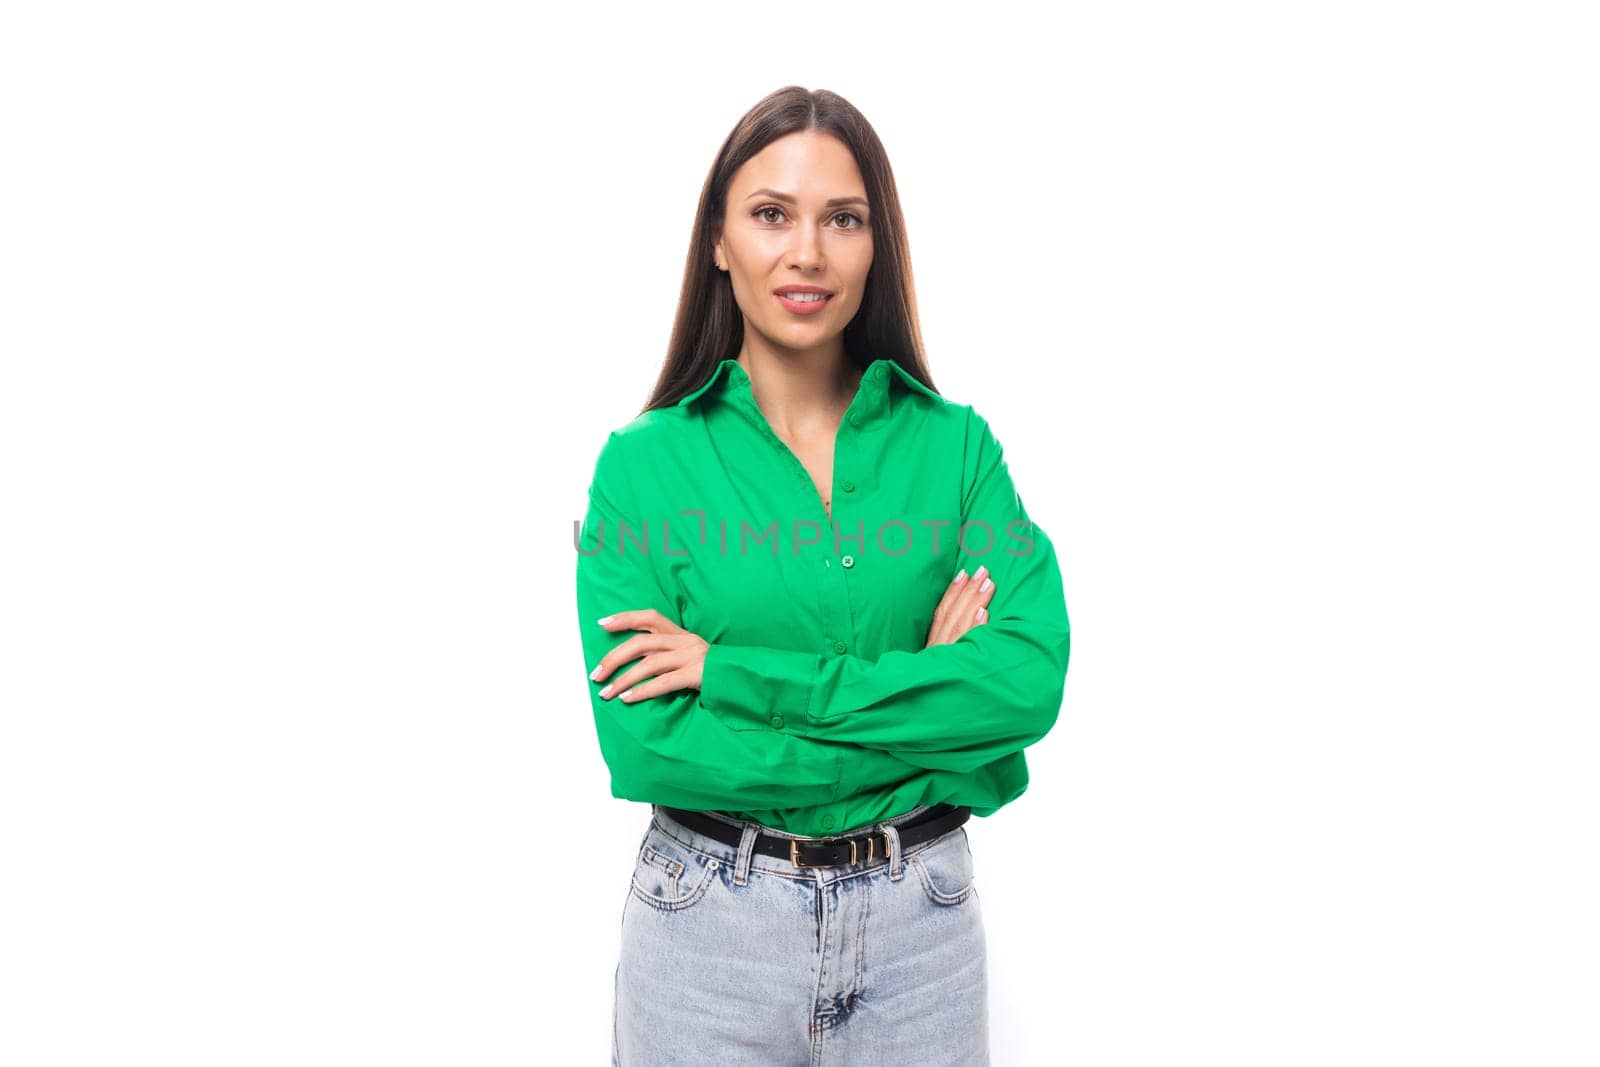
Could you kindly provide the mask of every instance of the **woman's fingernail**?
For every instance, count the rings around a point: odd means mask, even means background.
[[[960,582],[965,580],[966,576],[965,568],[962,568],[957,574],[953,582]]]
[[[979,607],[976,612],[976,619],[980,622],[984,621],[987,613],[985,608]]]
[[[599,675],[602,673],[603,667],[597,666],[591,673],[589,676],[592,680],[598,680]]]
[[[622,693],[620,699],[626,702],[630,702],[633,698],[633,690],[631,689]]]
[[[980,587],[980,592],[986,592],[993,588],[993,582],[986,577]]]
[[[602,698],[608,698],[611,694],[613,687],[610,683],[599,691]]]
[[[598,625],[605,626],[613,621],[614,616],[607,616],[598,620]]]
[[[973,577],[978,578],[983,576],[987,573],[985,565],[980,565],[978,569],[974,573]]]

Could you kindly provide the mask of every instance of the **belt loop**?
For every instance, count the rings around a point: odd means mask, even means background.
[[[741,887],[746,885],[753,858],[754,846],[759,830],[754,822],[746,821],[743,828],[733,879],[734,884]]]
[[[901,863],[901,850],[899,834],[896,826],[890,823],[883,823],[880,828],[887,838],[889,850],[889,862],[888,871],[891,881],[899,881],[903,875]]]

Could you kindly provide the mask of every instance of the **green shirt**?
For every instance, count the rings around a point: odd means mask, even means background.
[[[731,358],[722,360],[708,382],[673,406],[646,411],[610,434],[598,454],[577,547],[577,604],[586,675],[607,652],[640,631],[607,632],[596,620],[621,611],[651,608],[709,642],[700,686],[627,703],[598,696],[604,682],[589,682],[598,741],[616,797],[695,810],[715,810],[808,837],[837,835],[928,803],[963,804],[985,817],[1022,794],[1029,781],[1023,750],[1051,730],[1062,702],[1071,639],[1061,574],[1051,539],[1029,519],[990,426],[970,405],[955,404],[923,385],[890,358],[868,366],[836,435],[831,521],[808,471],[764,418],[744,368]],[[982,563],[995,581],[989,618],[952,643],[924,648],[935,609],[959,568],[970,574]]]

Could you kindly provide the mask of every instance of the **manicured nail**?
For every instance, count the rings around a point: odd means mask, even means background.
[[[602,673],[603,667],[597,666],[591,673],[589,676],[592,680],[598,680],[599,675]]]
[[[976,619],[980,622],[984,621],[987,613],[985,608],[979,607],[976,612]]]
[[[986,592],[993,588],[993,582],[986,577],[980,587],[980,592]]]
[[[612,692],[613,686],[609,683],[599,691],[602,698],[609,698]]]
[[[621,694],[621,699],[625,702],[631,702],[633,698],[633,690],[629,689]]]
[[[978,569],[974,572],[973,577],[978,578],[982,577],[987,573],[985,565],[980,565]]]
[[[964,581],[966,578],[966,573],[965,568],[961,568],[953,581],[958,583]]]
[[[598,625],[605,626],[612,622],[615,616],[607,616],[598,620]]]

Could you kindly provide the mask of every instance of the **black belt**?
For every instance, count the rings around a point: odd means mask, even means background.
[[[796,867],[824,867],[872,860],[881,837],[881,855],[888,856],[888,836],[882,830],[853,835],[806,840],[757,833],[753,850],[764,855],[790,860]],[[971,815],[971,807],[940,803],[904,822],[894,824],[903,849],[939,836],[963,824]],[[742,828],[695,812],[658,805],[659,810],[690,829],[729,845],[738,846],[742,840]]]

